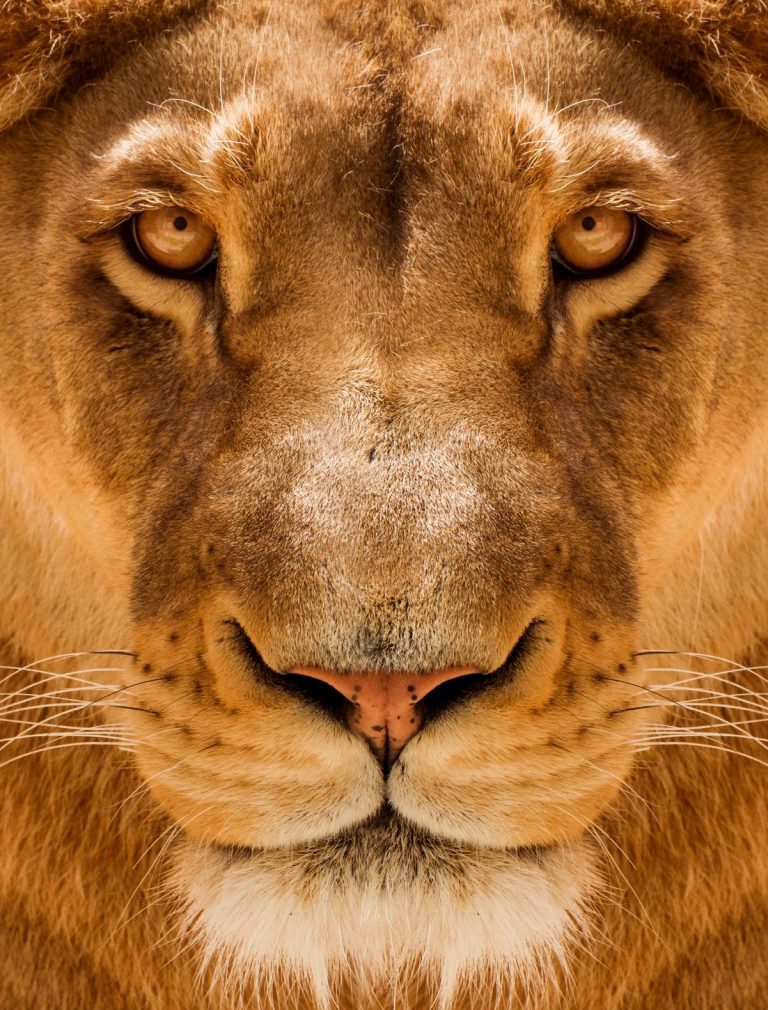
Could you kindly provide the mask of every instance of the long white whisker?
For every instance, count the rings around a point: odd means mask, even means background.
[[[36,668],[25,668],[23,672],[41,675],[41,679],[32,683],[43,684],[58,680],[65,680],[75,683],[79,682],[85,685],[96,687],[102,686],[99,682],[78,676],[78,674],[95,673],[119,673],[113,668],[91,668],[70,673],[64,672],[54,672]],[[20,672],[19,668],[0,667],[0,669],[8,669],[12,671],[0,680],[0,686],[11,680]]]
[[[20,760],[56,750],[81,746],[103,746],[117,748],[129,752],[133,752],[133,745],[129,742],[124,742],[120,740],[108,740],[91,739],[87,740],[81,740],[53,745],[32,750],[8,759],[0,763],[0,769],[8,766]]]
[[[764,767],[768,768],[768,762],[744,751],[728,747],[719,747],[712,744],[703,743],[697,740],[668,740],[664,739],[660,740],[655,740],[651,739],[644,742],[638,742],[639,749],[647,749],[668,746],[684,746],[697,747],[701,749],[717,751],[727,754],[744,758],[754,762]]]

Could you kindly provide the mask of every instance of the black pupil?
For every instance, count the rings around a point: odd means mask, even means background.
[[[185,230],[188,226],[188,222],[186,218],[182,216],[177,216],[174,220],[173,224],[177,231],[181,231]]]
[[[590,231],[594,229],[596,225],[596,222],[594,218],[590,216],[588,216],[582,219],[582,226],[585,230]]]

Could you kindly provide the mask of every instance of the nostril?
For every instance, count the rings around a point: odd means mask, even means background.
[[[530,622],[501,666],[491,672],[469,672],[438,684],[426,693],[417,707],[423,723],[425,724],[443,712],[473,697],[491,689],[499,683],[511,681],[518,673],[536,646],[536,628],[544,622],[537,619]]]
[[[282,683],[294,693],[302,697],[309,702],[318,706],[331,716],[342,721],[348,721],[354,705],[344,694],[333,686],[322,680],[315,677],[296,673],[286,673],[279,676]]]
[[[427,693],[419,704],[419,707],[424,723],[453,705],[458,704],[472,696],[488,688],[498,680],[498,672],[493,673],[468,673],[440,684]]]
[[[228,638],[228,642],[252,677],[269,686],[298,696],[322,709],[333,718],[345,721],[353,706],[344,695],[332,685],[317,678],[296,673],[281,673],[268,666],[246,631],[238,621],[231,619],[226,622],[232,629],[232,635]]]

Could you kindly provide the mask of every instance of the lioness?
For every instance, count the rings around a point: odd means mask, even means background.
[[[249,0],[6,0],[0,7],[0,236],[2,321],[0,499],[2,690],[2,1010],[219,1010],[249,1007],[589,1010],[757,1010],[768,1005],[768,757],[763,737],[768,620],[767,387],[768,247],[768,13],[762,0],[506,0],[266,3]]]

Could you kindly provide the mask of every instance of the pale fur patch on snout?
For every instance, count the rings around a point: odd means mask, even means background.
[[[448,1010],[462,986],[476,979],[490,980],[499,990],[520,981],[530,990],[551,979],[555,963],[565,969],[565,951],[570,939],[586,930],[584,899],[598,883],[587,846],[559,847],[526,856],[510,851],[460,848],[436,843],[420,853],[418,843],[380,846],[381,838],[366,840],[232,856],[223,850],[186,844],[177,857],[173,883],[185,902],[181,929],[199,936],[204,952],[203,970],[213,969],[234,987],[256,983],[262,992],[271,992],[283,1007],[288,990],[307,989],[322,1008],[332,1007],[337,981],[352,978],[364,994],[386,987],[394,999],[408,978],[426,977],[436,990],[436,1007]],[[396,831],[404,844],[408,828]]]

